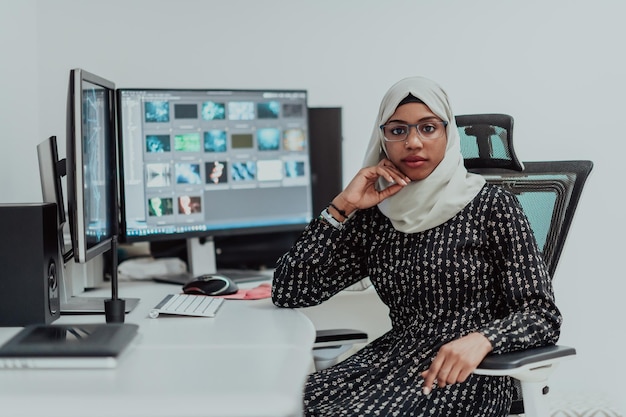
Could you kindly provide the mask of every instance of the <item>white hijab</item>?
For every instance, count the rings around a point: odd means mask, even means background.
[[[425,179],[412,182],[398,193],[382,201],[378,206],[382,213],[389,218],[396,230],[406,233],[415,233],[424,231],[444,223],[461,211],[480,191],[486,181],[482,176],[469,173],[465,169],[460,147],[460,139],[452,110],[446,92],[433,81],[422,77],[410,77],[400,81],[391,87],[382,100],[373,133],[366,152],[363,166],[373,166],[386,156],[387,151],[381,130],[379,126],[387,122],[402,100],[410,94],[424,102],[436,116],[447,122],[447,144],[444,158],[432,173]],[[379,189],[383,189],[389,185],[382,177],[379,181]]]

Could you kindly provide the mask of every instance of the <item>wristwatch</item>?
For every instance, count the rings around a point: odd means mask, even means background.
[[[343,230],[345,222],[341,222],[336,219],[332,216],[328,210],[328,208],[326,208],[321,212],[320,217],[320,219],[327,221],[330,225],[339,230]]]

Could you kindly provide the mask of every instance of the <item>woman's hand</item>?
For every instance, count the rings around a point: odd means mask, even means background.
[[[332,202],[348,214],[358,209],[365,209],[376,205],[385,199],[395,194],[408,184],[411,180],[399,170],[395,166],[389,159],[383,159],[375,166],[362,168],[351,181],[348,185]],[[381,177],[393,184],[383,190],[376,189],[376,182]]]
[[[447,343],[440,348],[435,358],[429,368],[421,374],[425,379],[422,387],[424,394],[429,394],[435,382],[441,388],[445,387],[446,385],[465,381],[469,375],[473,372],[488,353],[492,350],[491,344],[485,336],[479,333],[472,333],[465,336]]]

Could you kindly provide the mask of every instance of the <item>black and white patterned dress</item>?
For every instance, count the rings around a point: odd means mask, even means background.
[[[274,277],[272,296],[274,304],[283,307],[302,307],[316,305],[365,277],[369,277],[382,301],[389,307],[392,329],[338,365],[309,375],[304,394],[304,408],[306,416],[503,416],[507,414],[512,399],[512,383],[509,377],[491,377],[472,374],[465,382],[434,389],[429,395],[423,395],[421,372],[427,369],[442,344],[478,330],[492,342],[494,352],[505,352],[535,346],[556,343],[562,317],[554,302],[552,286],[527,220],[514,195],[488,183],[471,203],[446,223],[420,233],[408,234],[396,231],[376,207],[358,212],[341,232],[319,220],[313,220],[292,249],[280,259]]]

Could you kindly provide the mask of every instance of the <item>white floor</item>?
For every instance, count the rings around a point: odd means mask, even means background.
[[[550,393],[547,399],[551,412],[550,417],[624,417],[623,413],[617,410],[615,405],[607,398],[600,394],[580,393],[569,393],[565,394],[555,393]]]

